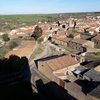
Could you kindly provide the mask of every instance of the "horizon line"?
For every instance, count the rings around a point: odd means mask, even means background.
[[[3,15],[43,15],[56,14],[67,14],[68,13],[69,14],[74,13],[72,14],[79,13],[100,13],[100,11],[79,11],[75,12],[59,12],[55,13],[57,12],[53,13],[22,13],[10,14],[0,14],[0,16]]]

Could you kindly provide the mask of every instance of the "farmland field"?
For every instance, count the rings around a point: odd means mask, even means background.
[[[42,15],[43,14],[39,15],[35,15],[28,14],[24,15],[0,15],[0,31],[5,31],[10,30],[21,27],[22,26],[32,25],[35,24],[40,21],[43,22],[48,21],[46,22],[51,22],[57,20],[57,15],[44,15],[46,14]]]
[[[95,13],[91,12],[89,13],[68,13],[54,14],[30,14],[16,15],[0,15],[0,31],[6,31],[21,27],[22,26],[32,25],[35,24],[40,21],[43,22],[48,21],[46,22],[51,22],[59,20],[67,20],[67,18],[69,18],[71,16],[75,18],[83,18],[87,16],[96,16],[100,15],[100,12],[93,12]]]

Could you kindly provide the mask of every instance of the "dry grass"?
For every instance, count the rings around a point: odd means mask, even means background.
[[[15,49],[16,50],[13,50],[7,53],[5,56],[7,58],[11,55],[16,55],[20,57],[25,56],[27,57],[34,49],[35,45],[35,42],[33,41],[22,41],[20,47]]]

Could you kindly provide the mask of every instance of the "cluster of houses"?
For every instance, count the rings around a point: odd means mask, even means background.
[[[34,26],[24,26],[26,27],[22,27],[17,29],[11,30],[12,31],[8,34],[11,35],[17,35],[21,34],[32,33],[34,29]]]
[[[96,32],[96,31],[94,32],[96,33],[92,34],[88,31],[85,32],[85,29],[84,32],[80,32],[76,30],[79,28],[76,24],[76,28],[75,30],[74,25],[73,23],[73,27],[68,27],[68,25],[66,24],[61,24],[59,27],[57,24],[56,28],[50,28],[49,33],[52,33],[48,35],[51,40],[52,41],[58,44],[66,46],[81,52],[86,52],[88,48],[94,48],[96,46],[100,46],[100,32]]]
[[[78,100],[100,100],[100,62],[86,61],[84,57],[80,55],[72,54],[68,55],[57,55],[40,59],[35,61],[38,70],[41,73],[50,80],[56,83],[68,91],[68,93],[75,97]],[[69,21],[70,22],[59,22],[59,21],[52,23],[40,23],[40,21],[37,25],[42,28],[43,32],[44,41],[48,40],[52,42],[54,42],[59,45],[63,45],[63,46],[71,48],[82,53],[87,51],[88,48],[95,48],[95,46],[100,46],[100,17],[93,18],[91,17],[87,17],[84,19],[74,19],[70,18]],[[28,33],[32,33],[33,32],[36,25],[32,26],[28,26],[13,30],[8,34],[12,36],[15,35],[22,35],[22,36]]]
[[[98,17],[87,17],[82,19],[78,19],[72,18],[70,17],[67,21],[67,22],[62,21],[58,21],[53,23],[49,23],[45,22],[46,23],[40,23],[42,22],[37,23],[38,26],[42,28],[43,32],[43,35],[44,41],[48,39],[49,38],[53,39],[51,40],[59,44],[67,46],[73,49],[75,49],[82,52],[85,52],[88,47],[93,48],[96,46],[100,45],[100,18]],[[32,33],[34,30],[36,26],[37,25],[32,25],[34,26],[27,26],[16,29],[10,31],[9,34],[11,37],[16,36],[14,37],[19,36],[25,36],[29,34],[27,33]]]
[[[71,54],[69,55],[57,55],[40,59],[35,61],[38,71],[41,73],[50,80],[56,83],[68,91],[68,93],[75,97],[78,100],[100,100],[100,62],[88,61],[86,61],[86,60],[83,56],[75,54]],[[98,19],[94,19],[93,22],[91,23],[91,19],[89,18],[86,19],[85,27],[84,28],[84,24],[82,24],[82,22],[83,20],[77,20],[77,21],[75,24],[75,22],[70,25],[70,23],[60,23],[62,22],[53,23],[50,27],[48,26],[45,30],[47,29],[49,31],[46,31],[45,36],[52,42],[50,43],[54,42],[59,45],[63,45],[63,46],[71,48],[82,53],[87,51],[88,48],[95,48],[95,46],[100,46],[100,31],[96,31],[98,27],[97,27],[94,28],[94,33],[87,30],[90,30],[86,26],[91,26],[93,30],[92,23],[96,24],[97,26],[100,24]],[[83,32],[76,31],[80,28],[84,30]],[[80,21],[81,27],[79,24]],[[76,23],[78,22],[78,26]],[[84,23],[85,21],[83,22]],[[82,26],[83,25],[83,28]]]
[[[46,77],[52,81],[56,83],[68,91],[72,96],[74,95],[76,99],[81,100],[99,100],[100,98],[100,87],[99,89],[100,85],[100,62],[92,62],[94,61],[88,62],[84,64],[85,60],[84,58],[80,56],[79,58],[79,56],[71,55],[59,55],[61,56],[56,55],[58,56],[53,56],[41,59],[36,61],[37,68],[40,72],[41,73]],[[80,97],[80,93],[82,94],[83,98]],[[86,92],[85,92],[81,89],[85,89]],[[89,92],[86,90],[90,89],[92,90],[89,90]],[[76,82],[80,82],[80,84],[79,84]],[[73,91],[76,90],[77,90],[77,92]],[[84,84],[84,86],[82,85],[81,84]],[[90,88],[94,87],[93,88],[93,89]],[[73,86],[73,90],[72,88]]]

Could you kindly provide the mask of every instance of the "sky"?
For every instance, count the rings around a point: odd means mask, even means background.
[[[95,12],[93,11],[97,12],[100,11],[100,0],[0,0],[0,14],[40,14],[57,13],[78,12]]]

